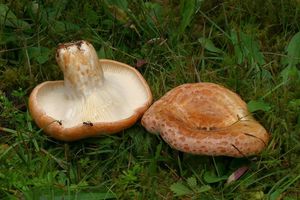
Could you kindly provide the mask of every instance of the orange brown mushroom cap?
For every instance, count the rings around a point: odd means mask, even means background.
[[[246,103],[235,93],[219,85],[212,83],[195,83],[191,84],[185,84],[175,88],[170,91],[152,105],[145,113],[142,119],[142,124],[150,133],[159,133],[166,142],[172,147],[178,150],[189,153],[196,154],[216,156],[222,156],[243,157],[257,154],[265,148],[269,140],[269,135],[263,126],[258,123],[251,115],[248,111]]]
[[[148,84],[139,72],[131,66],[116,61],[104,59],[98,59],[96,52],[92,45],[85,41],[76,41],[78,42],[67,43],[59,45],[56,55],[57,62],[64,74],[64,81],[48,81],[40,84],[34,88],[29,98],[29,110],[32,117],[38,126],[51,136],[57,139],[65,141],[72,141],[84,138],[98,136],[102,134],[116,133],[131,126],[138,120],[151,104],[152,100],[152,95]]]

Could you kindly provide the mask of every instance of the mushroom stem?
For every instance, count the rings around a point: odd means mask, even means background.
[[[104,80],[103,71],[101,66],[96,52],[93,46],[89,43],[85,41],[81,40],[81,41],[72,42],[59,45],[56,52],[56,59],[64,75],[64,82],[65,92],[68,99],[80,98],[84,98],[88,96],[93,92],[94,88],[98,88],[103,84]]]

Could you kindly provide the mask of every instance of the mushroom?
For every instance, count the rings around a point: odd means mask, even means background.
[[[137,121],[150,105],[152,101],[152,95],[148,85],[140,73],[135,69],[125,64],[116,61],[104,59],[99,59],[93,46],[89,43],[85,41],[78,41],[59,45],[56,52],[56,59],[64,75],[64,81],[50,81],[44,82],[35,87],[32,92],[29,99],[29,111],[36,124],[52,137],[64,141],[72,141],[88,137],[97,136],[103,134],[116,133],[131,126]]]
[[[248,111],[246,103],[235,93],[219,85],[212,83],[195,83],[193,84],[185,84],[175,88],[170,91],[157,101],[147,110],[142,118],[142,124],[150,133],[159,133],[164,140],[172,147],[178,150],[189,153],[196,154],[216,156],[222,156],[242,157],[257,154],[262,151],[269,141],[269,135],[262,125],[255,120]]]

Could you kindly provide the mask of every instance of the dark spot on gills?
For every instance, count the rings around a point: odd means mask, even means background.
[[[87,122],[83,122],[83,125],[89,126],[93,126],[93,123],[89,121],[85,121]]]

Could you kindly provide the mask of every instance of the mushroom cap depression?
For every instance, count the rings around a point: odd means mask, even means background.
[[[142,119],[142,124],[150,133],[159,133],[162,137],[171,147],[184,152],[195,154],[217,156],[225,156],[240,157],[254,155],[262,151],[269,141],[269,135],[266,131],[263,126],[258,123],[251,115],[248,111],[246,103],[235,93],[219,85],[212,83],[195,83],[191,84],[185,84],[175,88],[170,91],[152,105],[145,113]]]
[[[57,60],[64,74],[64,81],[49,81],[42,83],[35,87],[30,96],[29,101],[29,109],[32,117],[38,126],[52,137],[64,141],[72,141],[84,138],[98,136],[102,134],[116,133],[131,126],[138,120],[151,104],[152,100],[152,95],[149,87],[143,77],[137,70],[130,66],[116,61],[103,59],[99,60],[90,43],[83,41],[72,43],[67,43],[59,47],[60,51]],[[93,52],[88,52],[90,47]]]

